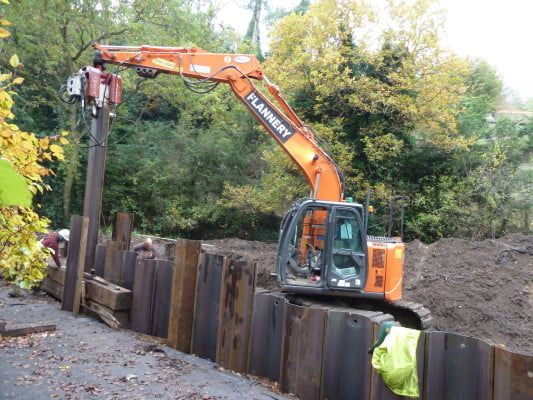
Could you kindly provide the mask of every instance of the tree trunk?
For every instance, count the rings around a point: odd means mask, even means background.
[[[260,17],[262,6],[262,0],[255,0],[255,4],[254,4],[252,20],[254,27],[253,26],[252,37],[252,44],[258,48],[260,47]]]

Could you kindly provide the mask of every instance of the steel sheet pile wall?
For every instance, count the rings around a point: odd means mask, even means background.
[[[367,353],[377,333],[376,313],[346,309],[333,309],[317,304],[304,306],[292,303],[285,295],[263,291],[254,292],[255,280],[255,265],[214,254],[202,254],[198,262],[194,313],[193,317],[191,353],[210,359],[231,370],[253,374],[279,383],[282,391],[293,393],[302,400],[365,399],[373,400],[404,399],[392,392],[371,366],[371,355]],[[444,332],[422,332],[417,349],[418,376],[421,399],[433,400],[480,399],[500,400],[511,399],[533,399],[532,384],[533,358],[525,355],[514,354],[492,346],[480,340]]]
[[[194,316],[194,306],[196,298],[196,285],[198,269],[198,264],[201,248],[201,242],[197,241],[178,239],[176,243],[174,262],[174,270],[171,294],[171,306],[169,318],[168,341],[169,345],[183,352],[191,353],[192,331]]]
[[[140,333],[149,334],[151,325],[151,316],[153,292],[153,288],[155,272],[156,261],[152,260],[138,259],[135,267],[135,271],[133,283],[131,315],[131,329]]]
[[[488,400],[492,399],[492,380],[494,375],[493,364],[494,351],[493,347],[486,343],[477,339],[444,332],[431,332],[428,336],[428,358],[424,368],[425,372],[424,384],[426,397],[433,399],[465,399]]]
[[[369,316],[364,311],[357,313],[352,310],[332,310],[327,312],[327,324],[324,348],[324,367],[321,393],[323,398],[334,399],[342,399],[369,398],[369,383],[371,372],[368,367],[370,360],[369,348],[373,342],[372,331],[373,324]]]
[[[254,375],[264,377],[274,382],[279,382],[281,375],[281,357],[283,344],[287,303],[283,297],[269,292],[260,292],[255,294],[250,339],[249,359],[248,372]]]
[[[131,312],[131,329],[137,332],[160,337],[167,338],[168,324],[170,312],[170,303],[173,271],[172,262],[164,260],[137,259],[133,280],[133,290]]]
[[[198,272],[196,291],[196,299],[194,311],[194,320],[191,349],[193,354],[215,361],[216,359],[218,331],[220,324],[218,319],[220,303],[220,297],[222,278],[222,270],[225,257],[220,255],[210,254],[202,254]]]
[[[218,319],[220,321],[218,333],[216,360],[219,364],[228,369],[239,372],[247,372],[250,334],[250,328],[252,320],[253,302],[255,288],[256,264],[226,258],[223,263],[222,276],[222,285],[220,293],[220,303]]]

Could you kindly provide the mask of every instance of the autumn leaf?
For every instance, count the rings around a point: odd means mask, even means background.
[[[39,144],[40,148],[44,150],[48,149],[49,143],[49,139],[50,138],[46,137],[39,140]]]
[[[32,196],[27,184],[22,176],[15,172],[11,164],[6,160],[0,159],[0,207],[13,206],[31,207]]]
[[[15,54],[11,56],[10,60],[10,64],[13,68],[17,68],[19,64],[19,59],[17,55]],[[1,27],[0,29],[2,29]]]
[[[50,150],[54,156],[55,157],[62,156],[64,152],[62,147],[58,145],[54,144],[53,144],[49,146]]]

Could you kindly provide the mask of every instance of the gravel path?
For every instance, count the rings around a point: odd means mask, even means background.
[[[22,297],[10,297],[12,288],[0,281],[0,318],[7,322],[7,329],[31,325],[41,325],[56,324],[56,330],[12,338],[4,337],[0,339],[0,398],[25,399],[173,399],[236,399],[279,400],[292,398],[276,392],[274,387],[266,385],[257,379],[225,371],[214,363],[185,354],[129,330],[116,331],[90,317],[82,315],[75,317],[69,312],[61,311],[59,303],[46,295],[28,294]]]

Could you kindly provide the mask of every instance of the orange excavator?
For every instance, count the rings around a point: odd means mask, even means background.
[[[317,143],[317,138],[311,129],[302,122],[282,96],[279,89],[268,80],[255,55],[213,53],[194,47],[117,46],[94,44],[95,57],[93,66],[83,68],[69,79],[66,90],[71,99],[80,98],[92,105],[96,113],[101,101],[120,102],[120,76],[104,72],[106,63],[125,68],[133,68],[140,77],[154,78],[161,73],[180,76],[187,87],[199,92],[202,85],[209,85],[209,91],[218,83],[229,84],[234,93],[277,142],[303,173],[311,189],[309,197],[295,202],[281,222],[277,262],[277,276],[285,292],[303,295],[319,295],[376,300],[414,314],[415,327],[425,328],[431,319],[428,311],[416,303],[401,302],[404,246],[400,239],[366,236],[368,214],[362,205],[344,198],[343,174],[334,161]],[[254,81],[263,81],[277,106],[254,85]]]

